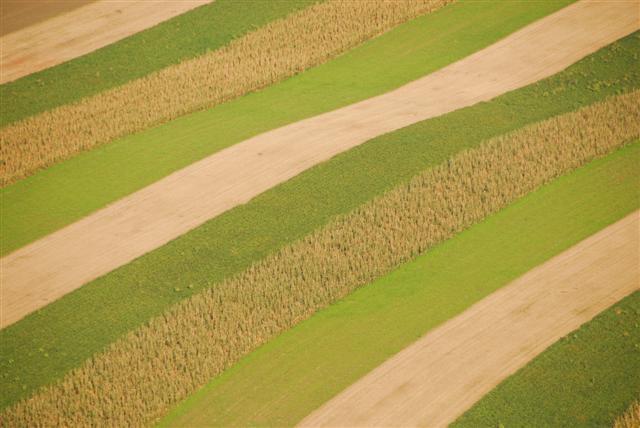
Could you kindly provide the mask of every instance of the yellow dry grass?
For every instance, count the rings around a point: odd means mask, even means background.
[[[10,426],[67,426],[108,425],[123,426],[148,424],[250,351],[314,313],[450,237],[553,179],[640,136],[640,90],[524,128],[506,136],[487,141],[478,148],[464,152],[346,215],[337,218],[328,225],[255,264],[242,273],[174,306],[163,315],[127,335],[70,373],[58,384],[42,389],[33,396],[6,410],[1,417]]]
[[[614,423],[613,428],[640,428],[640,400],[632,403],[626,411],[616,419]]]
[[[0,185],[4,186],[29,175],[36,171],[95,146],[198,110],[208,108],[255,90],[262,88],[326,61],[367,40],[401,23],[444,6],[453,0],[380,0],[358,1],[331,0],[311,6],[267,25],[232,42],[227,46],[199,57],[173,66],[71,105],[66,105],[7,126],[0,131]]]

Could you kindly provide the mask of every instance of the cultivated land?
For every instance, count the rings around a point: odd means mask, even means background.
[[[0,98],[13,100],[10,104],[3,105],[3,114],[0,120],[2,126],[15,121],[92,95],[187,59],[195,57],[228,44],[233,39],[239,37],[273,20],[312,4],[315,0],[245,0],[241,2],[233,0],[217,0],[178,16],[120,41],[78,58],[0,86]],[[72,2],[56,2],[55,5],[66,5]],[[44,9],[39,2],[35,2],[39,10]],[[29,3],[19,0],[22,5]],[[146,52],[141,57],[138,52]],[[137,61],[130,61],[134,56]]]
[[[599,55],[603,63],[594,64],[557,87],[561,91],[541,94],[549,100],[536,103],[543,108],[519,117],[516,110],[523,105],[505,105],[508,115],[485,118],[485,126],[465,120],[462,132],[436,133],[433,141],[414,131],[431,131],[454,124],[446,118],[478,115],[482,107],[499,108],[501,103],[487,103],[411,127],[374,140],[370,145],[355,149],[270,190],[242,207],[234,208],[181,237],[0,331],[3,348],[0,366],[4,395],[14,402],[75,367],[59,383],[36,392],[32,397],[3,411],[0,417],[7,425],[126,425],[150,423],[213,378],[246,354],[330,304],[436,245],[555,177],[638,137],[637,120],[638,92],[627,93],[634,85],[634,68],[621,67],[616,80],[607,72],[592,80],[590,75],[629,53],[623,43],[612,45],[610,55]],[[319,190],[306,186],[321,174],[356,169],[364,154],[380,155],[386,143],[394,143],[380,177],[371,178],[372,170],[364,169],[351,176],[338,176],[336,184],[349,197],[338,199],[330,192],[333,182],[322,182]],[[460,154],[460,148],[477,146],[484,137],[551,113],[574,109],[611,94],[627,94],[521,129]],[[628,405],[631,377],[616,379],[621,388],[589,411],[621,414],[621,402]],[[254,210],[266,199],[280,215],[250,226],[259,231],[273,222],[279,226],[267,229],[267,240],[227,220],[261,218],[265,213]],[[282,190],[293,190],[317,202],[282,215]],[[99,311],[86,304],[58,318],[56,308],[66,312],[77,295],[96,301]],[[400,185],[372,201],[366,202],[382,185],[400,180]],[[363,171],[367,172],[366,188],[350,194],[343,188],[355,186]],[[211,240],[216,224],[233,231],[231,241],[218,234]],[[69,327],[52,334],[62,323],[77,330],[90,326],[88,334],[76,337]],[[327,217],[332,212],[359,205],[352,213],[334,219]],[[635,157],[636,206],[638,202],[637,151],[619,151]],[[401,147],[416,148],[416,140],[422,141],[417,160]],[[109,302],[94,291],[102,279]],[[291,425],[309,412],[287,414]],[[218,265],[212,256],[226,255],[231,263]],[[169,308],[168,305],[205,288],[203,292]],[[53,343],[48,349],[29,346],[38,341]],[[319,223],[324,227],[309,234],[303,230]],[[150,310],[165,310],[160,317],[150,319]],[[302,408],[289,398],[286,404],[298,412]],[[618,164],[616,186],[624,185]],[[630,64],[636,65],[638,52],[632,52]],[[299,224],[300,230],[286,228],[286,223]],[[418,175],[404,182],[420,164]],[[405,157],[398,169],[386,170]],[[466,141],[455,139],[466,134],[474,136]],[[447,161],[426,171],[438,159]],[[197,396],[207,398],[210,386]],[[425,145],[438,149],[425,154]],[[326,375],[322,387],[329,392]],[[357,164],[340,164],[349,158]],[[454,145],[443,144],[444,135]],[[292,199],[283,204],[297,207]],[[253,241],[243,248],[242,239]],[[326,202],[319,194],[328,191]],[[200,417],[200,425],[211,422]],[[303,222],[296,214],[306,213]],[[95,347],[111,343],[106,349]]]
[[[225,211],[245,202],[268,189],[329,158],[384,133],[494,97],[560,71],[586,55],[638,28],[640,24],[634,15],[635,4],[618,2],[616,8],[607,3],[579,2],[535,23],[482,51],[392,92],[266,133],[236,145],[192,165],[65,228],[2,258],[2,327],[10,324],[84,284],[166,243]]]
[[[463,2],[454,4],[435,14],[422,17],[400,27],[332,61],[265,90],[201,113],[175,120],[168,124],[99,148],[58,165],[0,191],[4,202],[2,255],[62,227],[112,202],[212,153],[265,131],[373,96],[431,72],[481,48],[534,20],[563,6],[563,2],[530,2],[525,4],[499,1],[489,5],[485,2]],[[624,63],[599,64],[584,71],[590,74],[603,71],[600,67],[609,67],[612,73],[619,73],[626,79],[611,82],[612,87],[603,86],[597,92],[614,92],[636,81],[633,69]],[[189,15],[214,7],[217,3],[193,10]]]
[[[640,191],[636,168],[640,158],[640,145],[636,143],[553,182],[392,272],[294,327],[242,360],[180,406],[164,421],[164,425],[181,426],[215,425],[220,426],[280,426],[293,425],[366,374],[431,330],[518,277],[638,208]]]
[[[482,140],[620,91],[628,90],[637,80],[631,66],[639,38],[632,36],[601,51],[551,79],[482,104],[422,123],[380,138],[337,157],[221,216],[166,246],[88,285],[0,332],[6,358],[0,362],[3,377],[10,380],[4,386],[9,393],[3,396],[3,405],[21,398],[38,386],[51,382],[123,334],[162,312],[168,306],[243,270],[252,263],[321,226],[337,214],[345,213],[417,173],[444,160],[464,148],[477,146]]]
[[[451,426],[456,428],[500,425],[517,427],[532,426],[576,426],[611,427],[616,422],[615,428],[637,428],[640,421],[640,407],[636,401],[640,393],[640,360],[637,355],[640,344],[640,290],[636,292],[565,338],[553,345],[487,395]],[[625,412],[629,421],[627,426],[622,422]],[[637,228],[633,233],[638,237]]]
[[[400,24],[443,7],[452,0],[405,0],[401,2],[347,2],[330,0],[291,14],[229,43],[223,48],[163,69],[144,77],[70,105],[65,105],[0,129],[0,139],[3,143],[0,153],[4,161],[0,166],[0,183],[5,185],[30,175],[41,169],[99,145],[190,113],[212,107],[285,79],[328,60]]]
[[[299,426],[363,426],[416,426],[445,427],[503,380],[561,338],[640,287],[640,211],[636,211],[539,266],[432,331],[381,365],[304,419]],[[531,420],[520,415],[520,420]]]
[[[639,105],[637,91],[523,129],[456,156],[442,165],[417,176],[408,183],[332,222],[327,226],[254,265],[244,273],[178,305],[126,337],[70,374],[59,384],[6,411],[5,418],[13,424],[28,425],[47,423],[58,425],[93,424],[105,419],[114,424],[143,423],[163,414],[168,407],[197,388],[247,352],[315,312],[426,250],[555,177],[615,148],[640,134],[640,129],[634,120]],[[543,138],[553,132],[557,134],[553,141]],[[92,399],[97,393],[104,398],[99,403]]]
[[[56,1],[44,2],[36,0],[5,0],[0,5],[0,37],[60,14],[71,11],[91,2],[92,0],[78,0]]]
[[[154,2],[142,0],[130,0],[120,3],[116,9],[110,0],[98,0],[57,16],[0,37],[2,72],[0,76],[0,84],[5,83],[83,55],[110,44],[206,3],[211,0],[189,0]]]

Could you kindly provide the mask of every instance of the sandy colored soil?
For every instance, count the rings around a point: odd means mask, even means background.
[[[1,52],[0,57],[1,66],[0,83],[8,82],[88,53],[169,19],[212,0],[98,0],[77,8],[78,1],[67,4],[63,2],[39,2],[37,8],[39,14],[53,14],[57,11],[67,10],[67,12],[7,34],[0,37]],[[10,6],[20,20],[25,19],[30,22],[28,18],[24,16],[27,6]],[[75,10],[69,10],[72,6],[76,6]]]
[[[5,35],[61,14],[78,8],[95,0],[67,0],[63,1],[57,0],[52,1],[42,0],[3,0],[0,4],[0,37]]]
[[[81,220],[0,259],[1,302],[0,325],[5,326],[92,280],[158,247],[200,225],[215,216],[240,204],[315,165],[381,134],[491,98],[556,73],[585,56],[639,28],[637,3],[583,2],[576,3],[517,32],[495,44],[441,70],[389,93],[265,133],[228,148],[189,166]]]
[[[503,380],[555,342],[635,290],[640,289],[640,211],[637,211],[534,269],[437,328],[381,365],[304,419],[300,425],[331,427],[416,426],[443,427],[452,422]]]

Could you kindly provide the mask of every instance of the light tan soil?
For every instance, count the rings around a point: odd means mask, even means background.
[[[637,211],[529,272],[429,333],[378,367],[304,419],[300,425],[331,427],[416,426],[445,427],[503,380],[552,344],[630,293],[640,288],[640,211]]]
[[[6,326],[90,281],[166,243],[225,211],[238,205],[315,165],[381,134],[491,98],[556,73],[590,53],[640,28],[636,4],[581,1],[534,23],[491,46],[443,69],[389,93],[265,133],[228,148],[191,165],[81,220],[0,259],[2,300],[0,307],[0,326]]]
[[[53,17],[70,11],[96,0],[55,0],[51,1],[43,0],[3,0],[0,4],[0,37]]]
[[[99,0],[79,7],[75,4],[68,4],[77,8],[56,16],[7,34],[0,37],[1,52],[0,57],[1,66],[0,83],[8,82],[88,53],[169,19],[210,1],[206,0],[125,0],[121,1],[107,0]],[[37,5],[38,13],[53,12],[57,10],[66,10],[59,4],[64,2],[47,2]],[[25,11],[27,6],[11,7],[18,16],[23,16],[18,11]]]

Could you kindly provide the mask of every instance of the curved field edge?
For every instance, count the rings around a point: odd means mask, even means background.
[[[120,85],[166,67],[200,55],[228,44],[232,40],[263,25],[322,0],[274,0],[267,2],[259,0],[217,0],[211,4],[205,5],[84,56],[0,86],[0,97],[3,101],[0,126],[70,103]]]
[[[501,426],[518,427],[533,426],[613,426],[615,421],[640,394],[640,291],[636,291],[580,328],[554,344],[517,372],[505,380],[477,403],[454,423],[452,427],[478,427]]]
[[[74,157],[79,153],[167,122],[190,113],[201,111],[264,88],[326,62],[363,43],[401,24],[444,7],[453,0],[405,0],[401,2],[372,1],[362,2],[346,2],[339,0],[328,0],[288,15],[232,41],[225,47],[169,67],[75,103],[59,107],[0,129],[0,154],[4,162],[0,162],[0,185],[8,185],[64,160]]]
[[[281,83],[209,110],[186,116],[166,124],[95,149],[56,165],[17,183],[0,190],[4,203],[3,227],[4,235],[0,253],[5,254],[75,221],[96,210],[212,153],[265,131],[388,91],[448,64],[486,46],[532,21],[560,8],[566,1],[559,3],[535,2],[525,3],[499,2],[488,5],[484,2],[461,2],[407,23],[329,62]]]
[[[623,45],[614,44],[556,76],[488,102],[432,119],[376,139],[309,170],[295,178],[220,216],[165,246],[71,293],[0,332],[0,339],[3,344],[0,374],[5,381],[1,404],[2,408],[28,395],[37,387],[51,383],[124,334],[163,312],[166,308],[243,270],[254,262],[324,225],[335,215],[346,213],[390,188],[408,180],[417,173],[439,163],[463,149],[477,146],[481,141],[605,97],[623,87],[617,83],[625,76],[625,60],[633,51]],[[601,82],[602,90],[592,91],[589,86]],[[634,47],[639,39],[628,39]]]
[[[478,147],[458,154],[351,212],[332,221],[324,227],[255,264],[242,273],[179,304],[127,335],[68,375],[62,381],[7,410],[2,417],[11,425],[94,425],[106,421],[110,424],[144,424],[158,417],[249,352],[314,313],[466,228],[553,179],[640,136],[640,125],[634,120],[640,112],[640,91],[635,91],[525,127],[505,136],[489,140]],[[98,403],[92,398],[98,395],[103,397]],[[551,140],[546,137],[554,133],[558,136]]]
[[[453,317],[502,286],[638,208],[640,192],[636,170],[640,157],[640,143],[635,143],[560,178],[465,231],[304,321],[252,353],[180,405],[162,422],[161,426],[288,426],[294,424],[371,370],[433,328]]]

